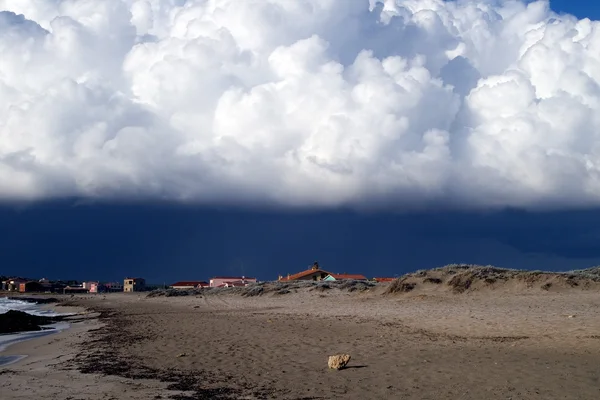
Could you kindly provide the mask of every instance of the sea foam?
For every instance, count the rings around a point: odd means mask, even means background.
[[[58,316],[63,315],[67,315],[50,310],[41,309],[39,305],[35,303],[12,299],[5,297],[0,297],[0,314],[6,313],[10,310],[15,310],[25,312],[32,315],[50,317]]]
[[[71,324],[64,322],[60,322],[46,326],[47,330],[26,332],[11,334],[0,334],[0,352],[4,351],[9,345],[19,342],[59,332],[69,328]],[[10,310],[15,310],[25,312],[32,315],[50,317],[58,316],[73,315],[68,313],[58,313],[54,311],[42,309],[38,304],[24,301],[11,299],[4,297],[0,297],[0,314],[6,313]],[[0,367],[16,362],[26,356],[4,356],[0,355]]]

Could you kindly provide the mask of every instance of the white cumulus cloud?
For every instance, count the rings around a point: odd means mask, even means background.
[[[600,23],[553,13],[547,1],[528,3],[521,1],[353,0],[0,0],[0,200],[38,200],[69,197],[109,200],[127,199],[317,207],[374,205],[397,208],[415,208],[441,204],[453,207],[571,207],[600,205]]]

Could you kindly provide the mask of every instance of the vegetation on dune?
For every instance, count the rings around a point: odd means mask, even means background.
[[[503,284],[510,282],[516,282],[528,288],[538,288],[546,291],[556,287],[562,287],[571,288],[581,286],[588,287],[595,282],[600,282],[600,267],[593,267],[586,269],[563,272],[522,270],[506,268],[501,268],[489,265],[484,266],[471,264],[450,264],[445,266],[428,270],[419,270],[405,275],[391,282],[384,293],[405,293],[411,291],[417,284],[417,280],[424,284],[442,285],[457,294],[469,292],[487,287],[496,288]]]
[[[305,289],[311,291],[324,291],[334,289],[351,292],[363,292],[378,285],[374,282],[368,281],[344,280],[342,281],[293,281],[287,282],[273,281],[254,283],[244,287],[231,287],[191,289],[180,290],[176,289],[159,289],[149,292],[148,297],[195,296],[195,295],[208,296],[219,294],[234,294],[246,297],[252,297],[270,294],[277,295],[285,295],[301,289]]]
[[[416,287],[416,283],[406,282],[407,278],[403,278],[401,279],[397,279],[391,282],[385,290],[384,294],[403,293],[410,292]]]

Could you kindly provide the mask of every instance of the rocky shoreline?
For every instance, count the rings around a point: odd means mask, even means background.
[[[23,311],[15,310],[9,310],[9,311],[0,315],[0,334],[9,334],[22,332],[43,331],[41,330],[53,329],[44,326],[63,321],[64,316],[41,316],[33,315]],[[58,303],[58,299],[52,298],[22,297],[8,297],[8,299],[37,304],[49,304]]]
[[[4,334],[24,332],[39,331],[50,329],[44,326],[63,321],[64,316],[50,317],[32,315],[22,311],[10,310],[4,314],[0,314],[0,334]]]

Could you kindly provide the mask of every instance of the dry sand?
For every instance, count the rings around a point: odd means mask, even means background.
[[[385,295],[381,287],[362,292],[328,289],[320,291],[302,288],[283,295],[266,294],[256,297],[245,297],[235,294],[149,298],[139,294],[115,294],[74,298],[73,303],[102,313],[99,321],[89,320],[78,323],[70,331],[10,347],[8,354],[35,354],[18,363],[0,369],[1,399],[59,398],[64,399],[212,399],[225,398],[308,399],[600,399],[600,314],[600,292],[593,285],[586,290],[579,287],[548,291],[536,287],[525,289],[515,286],[457,294],[432,285],[404,293]],[[327,355],[347,353],[353,356],[348,368],[340,371],[327,370]]]

